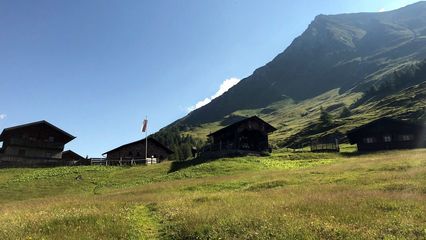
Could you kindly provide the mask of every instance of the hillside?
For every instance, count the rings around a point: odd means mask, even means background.
[[[304,33],[293,41],[289,47],[266,65],[254,71],[252,75],[243,80],[229,91],[206,106],[194,111],[181,121],[190,125],[216,121],[233,112],[238,110],[264,107],[287,96],[295,100],[302,100],[314,97],[334,88],[341,88],[342,93],[357,86],[356,90],[362,90],[363,83],[375,80],[379,80],[388,72],[402,67],[408,63],[426,58],[426,2],[421,2],[393,11],[381,13],[365,13],[317,16]]]
[[[364,119],[373,119],[388,113],[362,105],[367,104],[380,106],[380,103],[372,103],[384,97],[396,98],[402,94],[390,90],[378,98],[360,103],[358,100],[374,86],[378,86],[421,65],[424,72],[425,66],[423,61],[426,57],[426,2],[420,2],[397,10],[380,13],[363,13],[332,15],[320,15],[315,18],[302,35],[295,39],[287,49],[264,66],[254,71],[252,75],[244,79],[224,94],[205,106],[195,110],[160,131],[164,133],[173,128],[178,128],[181,133],[188,134],[204,142],[208,133],[237,120],[244,116],[256,114],[272,122],[280,131],[273,136],[274,144],[282,145],[289,141],[290,136],[312,124],[319,112],[319,107],[327,108],[331,106],[331,112],[341,111],[343,106],[351,107],[355,115],[353,120]],[[415,81],[407,81],[407,84],[400,84],[397,91],[426,81],[425,75],[420,75]],[[395,105],[392,115],[401,115],[407,105]],[[426,101],[423,94],[415,98],[419,102]],[[415,93],[405,90],[407,96]],[[422,111],[421,107],[411,111]],[[378,114],[373,116],[373,111]]]
[[[373,85],[365,93],[357,92],[350,92],[340,93],[339,89],[333,89],[313,98],[300,101],[295,101],[291,99],[287,99],[275,102],[264,108],[235,111],[221,120],[194,126],[183,125],[179,123],[171,125],[157,133],[156,137],[174,148],[174,152],[187,152],[179,155],[174,158],[184,159],[190,155],[190,146],[202,146],[202,141],[206,141],[206,136],[210,133],[241,119],[241,118],[256,115],[270,123],[278,129],[270,137],[271,146],[296,148],[306,145],[313,139],[329,135],[334,135],[341,137],[341,141],[346,142],[345,133],[350,130],[361,125],[382,117],[392,117],[412,121],[421,121],[426,122],[426,62],[413,65],[406,71],[397,71],[392,78],[388,78],[377,85]],[[321,108],[332,117],[332,125],[324,129],[319,129]],[[342,116],[343,109],[348,109],[350,112],[349,116]]]
[[[152,166],[126,167],[97,166],[32,169],[0,169],[0,239],[219,239],[426,239],[426,178],[426,150],[420,149],[360,155],[350,152],[331,154],[296,153],[281,151],[267,157],[252,157],[221,159],[211,162],[202,162],[195,160],[183,162],[166,162]]]

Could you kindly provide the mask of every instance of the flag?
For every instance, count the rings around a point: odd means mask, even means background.
[[[142,132],[146,132],[147,128],[147,126],[148,120],[146,119],[144,119],[143,124],[141,130]]]

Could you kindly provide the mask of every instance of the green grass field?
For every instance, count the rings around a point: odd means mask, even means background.
[[[348,152],[339,154],[329,153],[316,154],[308,153],[277,152],[268,157],[249,157],[224,159],[203,163],[197,162],[175,163],[167,162],[150,166],[126,167],[111,167],[99,166],[28,169],[0,169],[0,239],[247,239],[426,239],[426,148],[418,150],[394,151],[361,155]]]

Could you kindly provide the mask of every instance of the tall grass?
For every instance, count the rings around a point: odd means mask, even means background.
[[[279,152],[264,158],[250,157],[225,159],[194,165],[170,173],[171,163],[140,167],[73,167],[38,169],[0,169],[0,239],[189,239],[426,239],[426,149],[417,150],[397,151],[361,155],[349,154],[324,154]]]

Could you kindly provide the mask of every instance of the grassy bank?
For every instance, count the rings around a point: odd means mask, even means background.
[[[209,162],[165,163],[149,166],[131,167],[109,167],[99,166],[34,169],[0,169],[0,239],[121,239],[218,239],[378,239],[426,239],[426,149],[417,150],[397,151],[360,155],[352,153],[330,154],[279,152],[267,157],[250,157],[223,159]]]

